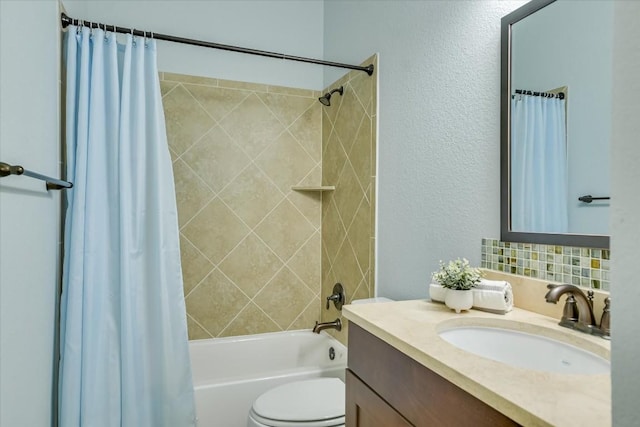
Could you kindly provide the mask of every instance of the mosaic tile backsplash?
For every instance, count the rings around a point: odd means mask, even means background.
[[[610,250],[603,249],[527,243],[505,242],[496,239],[482,238],[481,267],[494,270],[530,277],[572,284],[592,289],[610,290]]]

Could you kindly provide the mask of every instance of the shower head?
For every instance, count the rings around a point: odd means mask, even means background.
[[[340,86],[340,87],[329,92],[328,92],[323,96],[318,98],[318,99],[322,104],[326,106],[330,106],[330,99],[333,93],[337,92],[342,96],[344,92],[344,90],[343,86]]]

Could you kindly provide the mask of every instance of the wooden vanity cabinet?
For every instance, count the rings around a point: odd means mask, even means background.
[[[403,427],[407,426],[426,427],[488,427],[519,426],[515,422],[473,396],[373,335],[352,322],[349,326],[348,351],[348,368],[346,378],[346,427]]]

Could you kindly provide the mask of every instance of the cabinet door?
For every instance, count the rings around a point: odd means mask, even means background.
[[[413,426],[389,405],[354,375],[351,371],[347,370],[346,375],[346,427],[410,427]]]

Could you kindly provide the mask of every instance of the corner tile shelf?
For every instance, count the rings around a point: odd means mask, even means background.
[[[333,191],[335,190],[335,186],[292,186],[290,190],[299,191],[321,192],[328,191]]]

